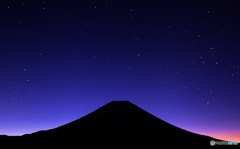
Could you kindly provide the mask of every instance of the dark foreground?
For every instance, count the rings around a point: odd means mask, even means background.
[[[55,147],[69,148],[104,147],[109,147],[114,148],[118,147],[131,148],[141,147],[152,148],[157,148],[170,146],[179,147],[183,146],[196,147],[210,147],[210,140],[221,141],[207,136],[195,134],[174,126],[152,115],[128,101],[113,101],[103,106],[91,113],[77,120],[57,128],[45,131],[41,131],[34,133],[21,136],[0,136],[1,145],[7,145],[7,147],[29,147],[33,148],[40,147]]]

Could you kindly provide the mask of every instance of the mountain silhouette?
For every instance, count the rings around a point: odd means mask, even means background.
[[[24,146],[33,148],[42,146],[43,147],[47,146],[58,147],[73,147],[77,146],[79,148],[86,146],[91,147],[108,147],[115,148],[121,146],[126,148],[139,147],[155,147],[153,148],[164,146],[192,146],[190,147],[198,146],[203,147],[210,146],[210,140],[221,141],[220,140],[206,136],[193,133],[174,126],[158,118],[128,101],[112,101],[89,114],[81,118],[69,123],[56,128],[44,131],[40,131],[30,134],[26,134],[22,136],[0,136],[0,140],[2,145],[5,143],[9,145]]]

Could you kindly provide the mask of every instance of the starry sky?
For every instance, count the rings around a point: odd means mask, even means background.
[[[60,1],[46,0],[1,0],[0,6],[0,135],[19,135],[54,128],[77,119],[93,111],[107,103],[114,100],[127,100],[165,121],[176,126],[189,131],[221,139],[240,142],[240,41],[240,20],[240,2],[236,0],[203,0],[199,1],[155,0],[65,0]]]

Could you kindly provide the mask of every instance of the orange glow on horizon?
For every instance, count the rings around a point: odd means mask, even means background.
[[[223,140],[228,141],[238,141],[236,142],[240,143],[240,130],[235,130],[237,131],[228,132],[230,131],[221,131],[216,133],[212,133],[208,135],[214,138]]]

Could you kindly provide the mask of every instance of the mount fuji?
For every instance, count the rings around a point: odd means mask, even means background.
[[[26,134],[22,136],[6,136],[4,135],[0,136],[0,141],[2,145],[5,144],[9,146],[38,147],[70,147],[77,147],[79,148],[88,146],[89,147],[119,147],[119,146],[127,148],[138,147],[155,147],[153,148],[164,146],[203,146],[201,147],[210,146],[210,140],[218,141],[222,141],[211,137],[193,133],[170,124],[158,118],[128,101],[112,101],[101,107],[89,114],[81,118],[69,123],[53,129]]]

